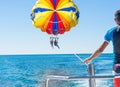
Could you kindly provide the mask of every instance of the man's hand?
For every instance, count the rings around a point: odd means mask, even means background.
[[[85,59],[84,58],[83,63],[89,62],[88,63],[92,62],[92,58],[90,57]]]

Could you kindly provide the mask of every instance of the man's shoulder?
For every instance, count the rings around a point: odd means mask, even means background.
[[[117,26],[113,27],[108,30],[113,30],[117,29]]]
[[[117,27],[112,27],[114,28],[110,28],[107,32],[109,33],[113,33],[112,32],[117,29]]]
[[[104,37],[107,42],[110,42],[112,39],[113,33],[116,29],[118,27],[114,27],[110,29],[106,32],[106,33]]]

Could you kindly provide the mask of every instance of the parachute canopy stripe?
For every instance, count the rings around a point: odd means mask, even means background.
[[[57,5],[60,0],[50,0],[54,8],[55,10],[57,6]]]
[[[50,19],[51,20],[47,22],[49,22],[47,26],[46,31],[48,34],[52,34],[53,32],[52,33],[53,28],[52,23],[54,17],[54,13],[53,13]]]
[[[79,16],[79,10],[76,14],[78,20]]]
[[[57,21],[58,23],[57,19],[56,12],[54,12],[54,17],[53,30],[53,34],[58,34],[58,24]]]
[[[34,8],[34,13],[42,12],[49,11],[53,11],[51,9],[41,8],[36,8],[35,10]]]
[[[59,11],[71,11],[69,12],[73,11],[71,12],[76,12],[76,9],[73,7],[70,7],[61,9],[57,10]]]

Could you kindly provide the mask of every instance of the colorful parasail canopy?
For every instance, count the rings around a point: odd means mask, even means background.
[[[68,31],[78,23],[79,16],[79,12],[77,7],[72,0],[38,0],[32,10],[31,17],[33,25],[37,28],[39,28],[44,32],[48,32],[46,33],[56,35],[59,34],[63,34],[63,33]]]

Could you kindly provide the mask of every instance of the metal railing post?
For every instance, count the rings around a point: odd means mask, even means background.
[[[45,82],[45,87],[48,87],[49,81],[49,79],[46,79]]]
[[[89,80],[89,87],[96,87],[96,83],[94,78],[91,77],[94,76],[95,76],[94,64],[90,63],[89,65],[88,63],[88,73],[90,77]]]

